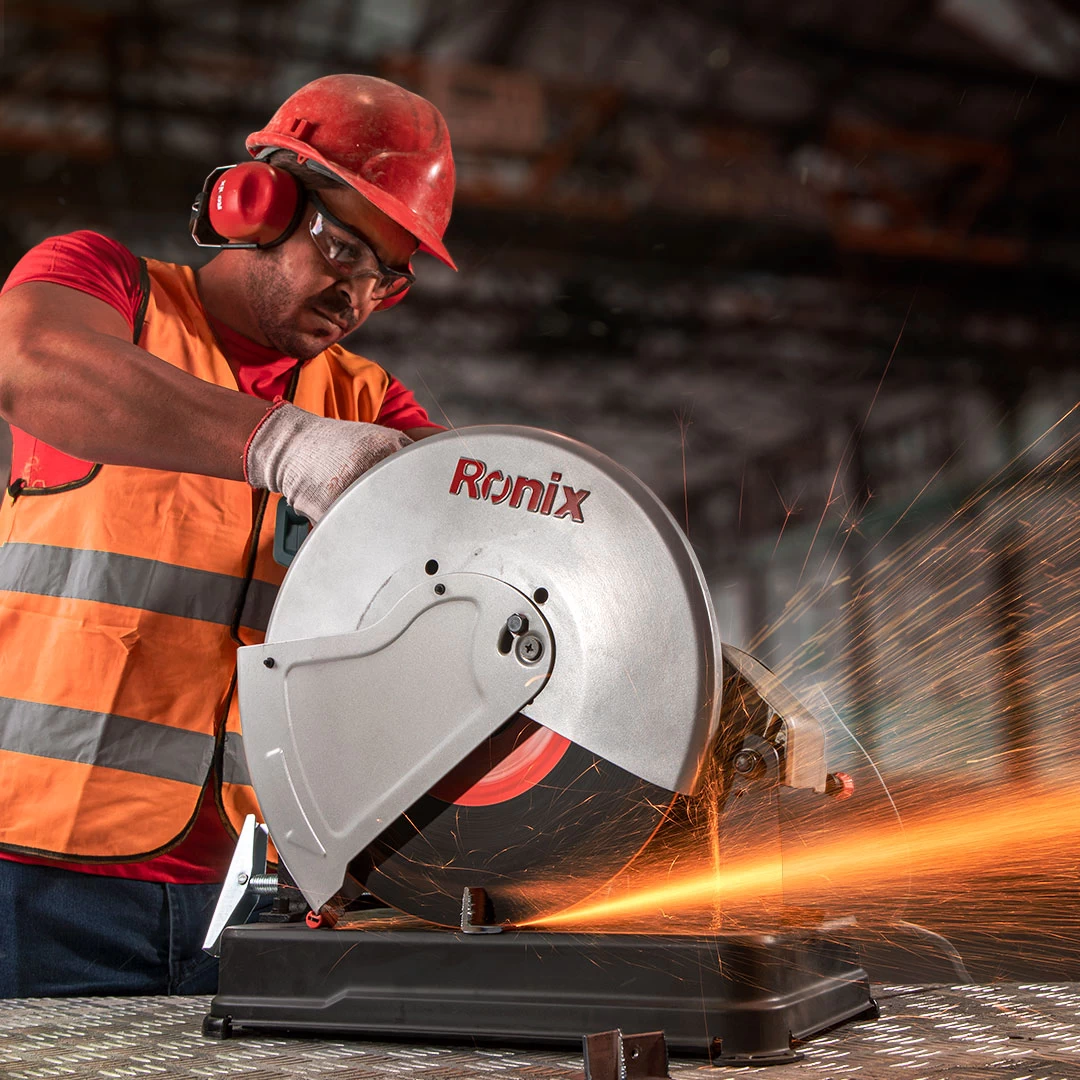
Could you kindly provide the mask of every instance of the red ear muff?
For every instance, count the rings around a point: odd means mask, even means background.
[[[299,184],[293,176],[264,162],[254,161],[230,167],[217,177],[208,193],[207,212],[210,225],[222,237],[230,242],[251,243],[265,246],[284,238],[293,222],[302,199]]]
[[[192,238],[198,246],[212,248],[270,248],[287,240],[301,221],[307,202],[301,183],[289,173],[263,162],[256,161],[216,168],[207,178],[192,207],[190,226]]]

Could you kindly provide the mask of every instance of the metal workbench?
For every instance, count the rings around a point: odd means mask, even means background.
[[[210,999],[157,997],[12,1000],[0,1002],[0,1076],[5,1080],[168,1078],[242,1077],[248,1080],[277,1080],[281,1078],[370,1080],[503,1077],[536,1080],[581,1078],[582,1058],[574,1053],[519,1049],[473,1048],[259,1036],[217,1041],[201,1035],[201,1023]],[[806,1043],[801,1062],[767,1068],[714,1068],[698,1060],[673,1060],[672,1078],[700,1075],[722,1080],[766,1072],[772,1077],[858,1078],[1006,1080],[1080,1080],[1080,984],[1025,984],[874,987],[882,1012],[878,1021],[851,1023]]]

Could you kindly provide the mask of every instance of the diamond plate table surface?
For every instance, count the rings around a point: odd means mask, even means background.
[[[200,1026],[210,998],[158,998],[23,999],[0,1002],[0,1076],[7,1080],[155,1077],[334,1080],[501,1077],[570,1080],[582,1076],[581,1056],[570,1051],[431,1046],[249,1035],[219,1042],[202,1036]],[[687,1058],[671,1062],[672,1078],[701,1075],[723,1080],[765,1072],[775,1077],[860,1078],[999,1080],[1080,1080],[1080,983],[935,986],[874,986],[883,1016],[877,1021],[850,1023],[805,1043],[803,1060],[789,1065],[745,1068],[715,1067]]]

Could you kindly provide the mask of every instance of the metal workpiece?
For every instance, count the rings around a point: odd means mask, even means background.
[[[463,889],[460,924],[461,933],[469,934],[502,933],[503,927],[496,924],[492,903],[485,889],[478,887],[467,887]]]
[[[437,594],[429,577],[402,594],[386,612],[355,629],[243,647],[238,654],[238,682],[248,767],[267,824],[282,859],[315,912],[340,888],[349,860],[481,742],[540,693],[555,661],[555,643],[543,616],[524,595],[503,582],[479,573],[440,574]],[[526,663],[501,646],[510,613],[528,611],[531,632],[541,644],[546,661]]]
[[[528,717],[640,778],[673,791],[692,792],[701,760],[716,729],[719,707],[720,643],[709,592],[689,543],[670,513],[636,477],[599,452],[564,436],[525,427],[486,426],[449,431],[409,446],[370,469],[338,500],[304,543],[281,586],[267,633],[267,648],[280,665],[274,644],[343,635],[377,624],[409,591],[422,585],[431,595],[454,574],[482,574],[505,583],[530,601],[501,612],[502,629],[512,615],[526,615],[529,633],[519,636],[513,653],[526,663],[536,663],[537,644],[527,637],[545,624],[558,654],[553,658],[541,634],[541,669],[552,663],[550,678],[526,709]],[[335,720],[311,717],[327,747],[360,737],[367,753],[371,740],[360,717],[338,707]],[[414,671],[444,664],[434,648],[430,653],[400,652],[415,667],[399,667],[399,684],[410,681]],[[262,699],[244,690],[241,697],[246,743],[253,728],[262,726]],[[451,716],[434,680],[424,709]],[[260,674],[248,663],[241,670],[241,683]]]
[[[583,1036],[584,1080],[670,1080],[667,1044],[662,1031],[628,1035],[617,1029]]]

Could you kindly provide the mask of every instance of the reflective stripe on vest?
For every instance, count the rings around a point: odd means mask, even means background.
[[[82,481],[14,498],[9,493],[0,504],[0,789],[0,848],[91,860],[132,861],[169,849],[192,820],[217,751],[221,803],[235,828],[254,805],[232,685],[237,644],[230,631],[249,574],[240,637],[250,643],[261,641],[284,570],[272,560],[277,495],[271,495],[258,534],[253,536],[258,497],[241,481],[124,466],[89,466]],[[148,261],[150,295],[137,345],[196,378],[236,391],[236,382],[203,312],[192,269]],[[298,375],[295,403],[319,415],[370,422],[376,420],[390,378],[378,366],[335,345],[306,363]]]
[[[0,698],[0,750],[127,771],[202,786],[214,751],[214,736],[117,715],[92,712],[9,698]]]
[[[65,548],[48,545],[11,542],[0,547],[0,590],[105,603],[231,626],[243,582],[242,578],[111,552]],[[264,632],[268,622],[278,587],[262,581],[251,580],[240,625]]]
[[[243,785],[249,786],[251,782],[245,755],[242,736],[239,732],[231,731],[226,733],[221,773],[221,779],[224,784]]]

